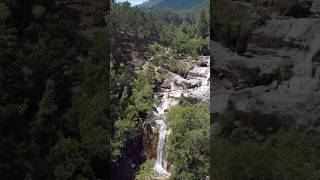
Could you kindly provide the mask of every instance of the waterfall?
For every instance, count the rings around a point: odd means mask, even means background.
[[[320,48],[320,44],[319,43],[320,39],[320,35],[315,35],[310,37],[305,40],[304,44],[305,44],[302,52],[299,57],[299,55],[297,55],[297,59],[295,61],[293,69],[293,75],[291,79],[289,81],[289,90],[292,92],[299,92],[304,91],[308,92],[308,84],[312,78],[313,72],[312,68],[313,64],[312,60],[315,55],[316,55]]]
[[[159,136],[157,150],[157,157],[155,167],[154,166],[155,171],[162,175],[166,176],[170,176],[170,174],[167,170],[167,159],[166,144],[166,140],[168,132],[167,126],[166,125],[164,121],[164,114],[165,110],[169,109],[170,105],[172,105],[172,103],[169,98],[169,93],[165,92],[161,100],[161,105],[156,107],[157,111],[155,114],[156,119],[156,123],[159,127]]]
[[[155,166],[155,170],[162,175],[169,176],[170,176],[170,174],[167,170],[167,159],[166,148],[166,144],[167,132],[168,132],[166,124],[161,120],[159,124],[160,125],[159,136],[158,144],[157,149],[157,157]]]
[[[294,74],[293,74],[295,77],[308,78],[312,76],[312,59],[319,49],[319,36],[314,37],[312,36],[308,38],[307,38],[304,43],[305,43],[304,46],[302,53],[299,57],[299,55],[296,57],[299,59],[297,59],[293,70]]]
[[[192,75],[187,79],[185,79],[178,75],[173,73],[175,78],[185,82],[197,81],[201,85],[198,87],[190,87],[190,89],[186,89],[183,85],[174,83],[179,81],[171,79],[170,88],[164,90],[157,95],[162,95],[161,101],[160,105],[156,106],[156,112],[154,112],[155,116],[155,121],[159,129],[159,133],[157,149],[157,157],[155,165],[154,170],[161,175],[166,177],[170,176],[170,168],[168,165],[167,160],[166,141],[170,131],[167,126],[165,120],[165,112],[173,106],[177,105],[179,102],[178,98],[182,96],[191,97],[208,101],[210,91],[209,84],[210,73],[209,66],[205,67],[195,67],[190,71]],[[210,56],[205,57],[210,65]]]

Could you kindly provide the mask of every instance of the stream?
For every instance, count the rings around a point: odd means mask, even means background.
[[[179,104],[178,98],[183,96],[198,100],[199,101],[209,101],[210,97],[210,85],[209,81],[210,75],[210,56],[203,56],[199,58],[206,62],[206,65],[201,67],[196,65],[194,68],[189,71],[187,78],[184,78],[178,75],[171,72],[167,72],[165,81],[171,85],[167,88],[162,88],[160,92],[156,96],[162,99],[160,105],[156,106],[155,119],[156,124],[159,130],[159,136],[157,148],[157,155],[156,162],[154,168],[155,171],[162,176],[166,177],[170,177],[170,171],[173,165],[170,165],[167,161],[168,154],[166,148],[166,142],[167,138],[170,133],[170,130],[167,126],[165,121],[166,113],[170,108],[174,106]]]

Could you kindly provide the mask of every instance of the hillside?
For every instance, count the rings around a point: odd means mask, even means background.
[[[214,60],[214,64],[211,68],[212,85],[210,90],[211,94],[212,131],[211,139],[215,139],[211,145],[212,154],[211,161],[211,178],[232,180],[245,179],[317,179],[319,171],[318,161],[320,133],[320,76],[319,59],[320,49],[319,0],[297,0],[293,1],[273,0],[266,1],[216,0],[211,12],[212,26],[211,56]]]
[[[205,2],[209,2],[206,0],[150,0],[146,2],[139,6],[140,7],[144,9],[154,8],[157,9],[168,8],[181,11],[190,10],[196,7],[197,7]]]

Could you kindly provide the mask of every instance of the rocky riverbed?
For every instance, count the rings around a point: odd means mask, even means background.
[[[319,55],[320,49],[320,29],[319,6],[320,2],[318,0],[310,1],[305,7],[309,13],[304,16],[299,16],[288,14],[284,15],[273,13],[265,23],[255,29],[248,43],[248,47],[246,52],[240,55],[231,51],[220,43],[213,41],[211,43],[211,50],[214,63],[212,67],[212,84],[211,95],[212,99],[211,110],[212,113],[220,113],[227,109],[228,105],[233,104],[237,111],[259,117],[269,117],[280,126],[287,126],[302,127],[312,131],[320,131],[320,69],[319,62],[315,61]],[[301,3],[307,3],[307,1],[301,1]]]

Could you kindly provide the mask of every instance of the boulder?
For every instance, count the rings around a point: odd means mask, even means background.
[[[223,112],[227,108],[230,96],[230,94],[226,93],[222,93],[220,94],[212,95],[211,98],[211,103],[212,101],[211,108],[211,112],[214,113],[219,113]]]
[[[209,73],[209,69],[206,67],[197,67],[193,68],[191,71],[190,70],[188,75],[192,77],[207,77],[208,73]]]

